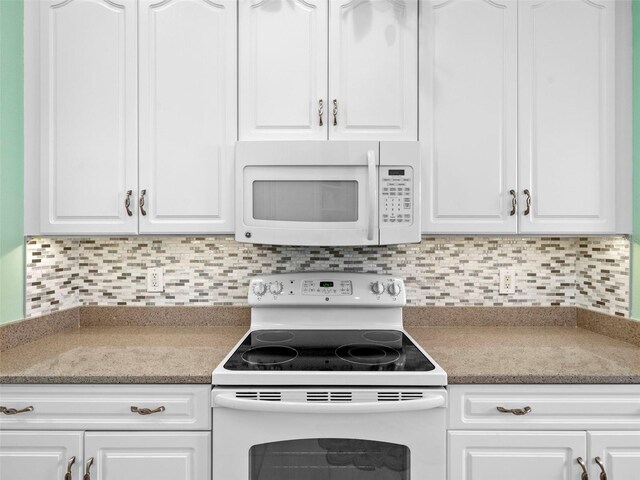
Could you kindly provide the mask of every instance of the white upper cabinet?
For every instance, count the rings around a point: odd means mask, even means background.
[[[139,233],[225,233],[233,231],[234,144],[237,136],[236,93],[236,2],[232,0],[140,0],[139,39],[140,110],[139,195],[135,205],[139,210]]]
[[[519,0],[519,194],[523,205],[520,227],[521,233],[602,233],[615,231],[615,72],[615,2],[611,0]],[[530,195],[530,208],[524,208]]]
[[[517,127],[517,2],[513,0],[424,0],[421,5],[420,36],[420,135],[423,163],[423,230],[432,233],[517,233],[517,224]]]
[[[283,139],[306,140],[321,140],[327,138],[326,127],[330,110],[327,104],[327,85],[328,51],[327,36],[328,0],[239,0],[239,99],[239,140],[279,140]]]
[[[417,0],[331,0],[329,7],[329,102],[329,138],[337,140],[417,140],[417,71],[418,25]]]
[[[41,196],[40,217],[41,234],[137,233],[135,198],[137,191],[137,22],[135,0],[43,0],[40,4],[40,133]],[[128,215],[125,205],[128,197],[131,204]]]

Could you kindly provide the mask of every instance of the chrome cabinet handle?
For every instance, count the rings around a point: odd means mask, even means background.
[[[530,406],[526,406],[522,409],[507,409],[503,407],[497,406],[499,407],[496,407],[499,412],[504,413],[510,413],[514,415],[520,416],[525,415],[531,412],[532,410]]]
[[[88,460],[86,463],[85,474],[83,478],[83,480],[91,480],[90,469],[94,462],[94,458],[92,457],[88,459]]]
[[[581,480],[589,480],[589,478],[586,465],[581,457],[578,457],[576,460],[582,469],[582,471]]]
[[[160,406],[155,409],[152,410],[148,408],[140,408],[136,406],[131,406],[131,412],[140,414],[141,415],[148,415],[156,413],[164,412],[166,409],[164,406]]]
[[[131,217],[133,214],[130,208],[132,192],[132,190],[129,190],[126,192],[125,207],[127,215]]]
[[[146,189],[142,189],[140,194],[139,205],[140,211],[143,216],[145,216],[148,214],[147,213],[144,207],[145,205],[145,201]]]
[[[324,105],[324,103],[322,99],[320,99],[319,102],[319,107],[318,111],[319,119],[319,126],[323,126]]]
[[[607,476],[604,464],[603,463],[601,458],[599,457],[595,457],[595,459],[594,459],[597,465],[600,467],[601,471],[600,476],[600,480],[607,480]]]
[[[9,408],[4,406],[0,406],[0,412],[6,415],[13,415],[23,413],[30,412],[34,410],[34,406],[29,406],[21,409]]]
[[[67,471],[64,477],[64,480],[72,480],[72,467],[76,461],[76,457],[72,456],[69,460],[67,467]]]
[[[333,125],[336,126],[338,125],[337,120],[338,110],[337,99],[334,99],[333,102]]]
[[[511,206],[510,216],[514,216],[516,214],[517,210],[517,194],[515,190],[511,189],[509,193],[512,197]]]
[[[532,202],[530,190],[526,189],[523,192],[526,197],[526,208],[523,215],[527,216],[530,214],[531,210],[531,200]]]

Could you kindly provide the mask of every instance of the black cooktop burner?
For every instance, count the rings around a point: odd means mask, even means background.
[[[429,371],[435,368],[403,332],[393,330],[375,331],[353,330],[258,330],[250,333],[226,363],[223,368],[231,370],[329,371]]]
[[[257,346],[249,349],[242,354],[242,360],[251,365],[273,365],[282,364],[294,360],[298,355],[296,349],[285,346]]]
[[[350,344],[339,347],[335,352],[337,356],[343,360],[353,363],[365,365],[384,365],[394,362],[400,358],[400,353],[395,349],[384,345],[372,344]]]

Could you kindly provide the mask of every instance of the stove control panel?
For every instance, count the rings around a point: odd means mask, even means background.
[[[340,280],[329,279],[325,280],[303,280],[302,285],[302,295],[352,295],[353,291],[352,286],[352,282],[349,280]]]
[[[311,306],[315,305],[400,307],[405,305],[406,301],[404,282],[400,279],[392,276],[363,273],[322,272],[312,272],[308,273],[274,274],[252,278],[249,288],[248,303],[252,306]]]

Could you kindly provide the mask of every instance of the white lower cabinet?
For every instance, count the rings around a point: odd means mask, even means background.
[[[72,480],[82,478],[83,444],[83,432],[49,431],[0,431],[0,480],[40,480],[65,479],[65,474],[70,471]]]
[[[448,433],[449,449],[449,480],[492,480],[499,479],[538,480],[578,480],[582,471],[576,459],[586,459],[587,437],[586,432],[545,432],[483,431],[475,432],[464,431]]]
[[[190,386],[174,385],[93,385],[89,386],[5,385],[0,392],[0,404],[4,409],[4,415],[0,415],[0,480],[211,480],[211,410],[209,398],[211,387],[207,385]],[[65,477],[70,465],[71,477]]]
[[[85,458],[87,463],[93,460],[90,470],[92,480],[195,480],[208,479],[210,475],[210,432],[86,432],[85,437]]]
[[[640,475],[640,385],[457,385],[449,387],[448,480],[511,480],[584,480],[583,473],[593,480],[637,480]]]
[[[601,473],[605,472],[608,480],[628,480],[640,478],[640,431],[632,432],[625,432],[608,431],[604,432],[588,432],[589,455],[588,462],[590,479],[602,478]]]

